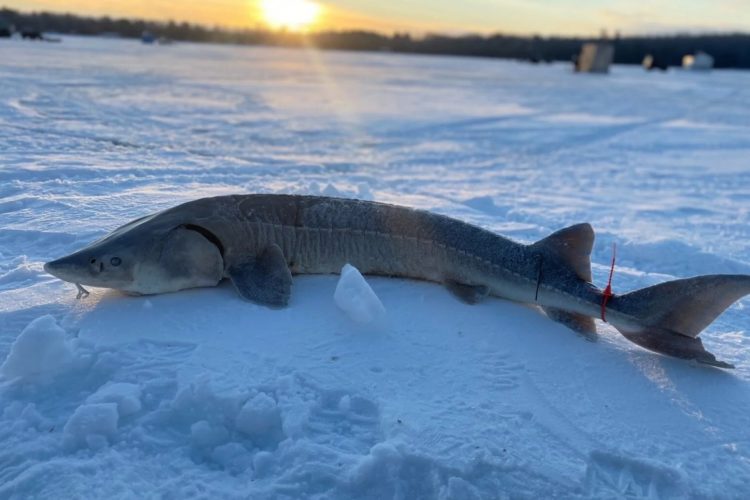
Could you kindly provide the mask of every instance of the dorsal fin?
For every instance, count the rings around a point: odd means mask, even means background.
[[[555,255],[567,264],[571,266],[576,275],[588,282],[592,280],[590,256],[594,241],[594,231],[589,223],[581,223],[560,230],[533,244],[532,247],[536,248],[544,253]]]

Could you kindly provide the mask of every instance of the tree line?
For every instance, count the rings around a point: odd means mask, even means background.
[[[548,61],[570,61],[579,51],[582,44],[596,39],[580,37],[558,37],[491,35],[467,35],[463,36],[429,35],[422,37],[413,37],[406,33],[387,35],[365,31],[342,31],[305,34],[282,31],[273,31],[260,28],[239,30],[212,28],[184,22],[159,22],[130,19],[97,18],[66,14],[43,12],[24,13],[9,9],[0,9],[0,27],[14,26],[18,30],[86,35],[115,35],[128,38],[139,38],[144,31],[176,41],[184,41],[281,46],[311,46],[326,49],[365,51],[388,51],[402,53],[451,55],[523,59],[537,62]],[[683,55],[704,51],[714,57],[716,68],[750,68],[750,34],[686,34],[655,36],[637,36],[617,37],[608,41],[615,45],[615,63],[639,65],[648,53],[662,63],[671,66],[680,65]]]

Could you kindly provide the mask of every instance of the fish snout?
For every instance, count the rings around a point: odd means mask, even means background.
[[[79,282],[84,279],[90,273],[87,265],[74,255],[72,255],[45,263],[43,267],[47,273],[64,281],[73,282]]]
[[[58,259],[45,263],[43,267],[45,272],[59,278],[58,274],[63,268],[62,259]]]
[[[51,275],[61,279],[65,280],[65,272],[66,266],[64,258],[55,260],[45,263],[43,267],[45,272]]]

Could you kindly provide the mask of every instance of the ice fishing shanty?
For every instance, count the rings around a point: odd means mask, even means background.
[[[574,60],[574,69],[576,72],[593,73],[599,73],[604,74],[609,72],[609,68],[613,61],[614,57],[614,46],[608,43],[592,42],[583,45],[580,52]]]

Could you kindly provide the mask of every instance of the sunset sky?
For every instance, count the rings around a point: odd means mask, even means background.
[[[63,11],[89,15],[187,21],[200,24],[230,27],[252,27],[285,24],[292,28],[312,30],[337,29],[365,29],[389,33],[394,31],[463,33],[468,32],[499,32],[525,34],[597,34],[604,28],[611,32],[618,30],[625,34],[688,31],[750,31],[750,0],[455,0],[268,0],[12,0],[0,0],[0,5],[25,11],[34,10]]]

